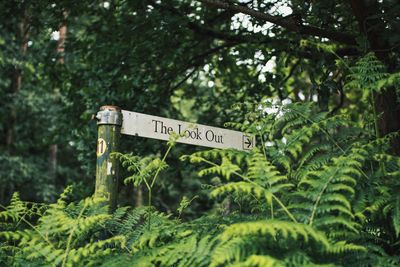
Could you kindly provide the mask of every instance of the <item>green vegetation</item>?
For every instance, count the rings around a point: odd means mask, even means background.
[[[0,5],[0,15],[5,18],[0,25],[0,150],[0,266],[361,266],[400,266],[400,90],[400,37],[399,24],[400,5],[395,1],[225,1],[214,0],[128,1],[3,1]],[[173,136],[169,143],[134,137],[122,137],[119,151],[111,156],[122,165],[117,208],[111,212],[104,198],[94,196],[96,124],[89,118],[104,104],[117,105],[124,109],[248,132],[257,137],[257,147],[250,151],[206,149],[175,143]]]
[[[107,213],[108,207],[102,205],[102,199],[87,198],[77,203],[68,200],[72,188],[68,187],[55,204],[43,205],[21,201],[18,194],[14,194],[10,205],[0,213],[2,232],[1,259],[4,264],[20,266],[30,262],[33,266],[45,264],[66,266],[85,265],[122,266],[126,265],[145,266],[305,266],[315,265],[394,266],[399,265],[399,242],[400,202],[396,193],[400,185],[399,180],[400,158],[387,154],[390,142],[395,135],[377,138],[357,126],[344,115],[330,116],[325,113],[314,112],[315,104],[295,104],[280,106],[283,114],[276,119],[277,113],[265,114],[265,106],[258,105],[258,118],[238,128],[258,129],[256,133],[271,145],[263,151],[255,149],[250,152],[230,150],[213,150],[198,152],[181,159],[204,166],[199,172],[200,176],[215,176],[211,184],[203,185],[211,198],[219,199],[221,204],[215,211],[192,220],[183,221],[180,217],[191,202],[184,198],[176,213],[180,216],[162,213],[151,207],[151,195],[158,173],[167,166],[164,160],[117,154],[123,164],[132,174],[123,181],[136,187],[144,183],[149,189],[149,205],[141,208],[120,207],[112,214]],[[175,144],[169,143],[171,149]]]

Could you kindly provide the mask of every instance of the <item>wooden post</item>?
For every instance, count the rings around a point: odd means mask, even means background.
[[[96,175],[95,196],[107,198],[111,213],[117,207],[118,187],[119,163],[117,159],[109,157],[112,152],[117,152],[119,143],[121,126],[122,124],[122,117],[121,108],[114,106],[102,106],[96,116],[98,128],[97,155]]]

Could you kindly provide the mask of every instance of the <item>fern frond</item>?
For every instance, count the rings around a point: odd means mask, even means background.
[[[311,227],[303,224],[291,222],[275,220],[266,220],[263,221],[240,223],[232,225],[226,228],[219,238],[223,241],[227,241],[235,237],[241,237],[250,235],[253,236],[257,236],[264,239],[275,240],[279,238],[290,239],[307,243],[312,244],[312,245],[321,249],[329,247],[329,243],[326,237],[322,233],[318,232]]]
[[[359,170],[366,158],[364,149],[356,148],[351,150],[351,154],[341,156],[337,158],[333,158],[330,165],[324,166],[322,170],[310,172],[299,182],[299,191],[294,194],[300,197],[299,201],[303,203],[307,201],[312,208],[309,218],[305,221],[311,225],[315,224],[318,227],[330,227],[335,225],[345,227],[352,231],[356,231],[356,225],[354,219],[355,218],[350,201],[354,196],[355,192],[353,188],[357,185],[356,179],[362,175]],[[300,210],[304,208],[296,205],[292,207]],[[303,212],[310,212],[308,208]]]
[[[249,267],[281,267],[285,266],[282,262],[270,256],[262,255],[251,255],[244,261],[232,264],[227,265],[233,267],[242,267],[240,266]]]
[[[371,51],[359,60],[357,62],[355,66],[351,67],[351,71],[352,73],[348,75],[349,82],[346,85],[347,88],[356,88],[374,90],[380,90],[383,86],[385,79],[389,76],[386,71],[385,67],[376,57]]]
[[[222,161],[220,165],[214,165],[211,167],[204,169],[199,172],[199,176],[202,176],[210,174],[217,174],[222,176],[226,178],[225,179],[229,180],[232,174],[239,173],[240,171],[240,167],[234,164],[226,157],[222,157]]]
[[[211,256],[210,267],[224,266],[228,263],[234,261],[240,261],[240,259],[245,257],[245,253],[242,252],[245,251],[248,253],[257,253],[257,249],[253,245],[253,240],[250,238],[234,237],[228,241],[223,242],[216,247]]]
[[[21,218],[25,214],[28,212],[28,208],[26,204],[22,201],[21,200],[18,192],[14,192],[12,196],[10,203],[10,204],[5,210],[0,212],[0,220],[6,221],[11,220],[14,222],[18,222]]]
[[[327,253],[335,255],[337,255],[350,252],[353,253],[367,252],[367,248],[363,246],[349,243],[347,243],[344,241],[340,241],[333,244],[328,248]]]

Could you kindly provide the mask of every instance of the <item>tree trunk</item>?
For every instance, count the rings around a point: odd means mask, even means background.
[[[371,51],[373,51],[378,59],[383,62],[383,64],[387,66],[389,72],[393,72],[398,71],[398,66],[391,61],[389,53],[391,51],[387,47],[385,36],[384,37],[386,23],[375,13],[379,11],[378,2],[361,0],[351,0],[351,6],[354,14],[358,22],[360,32],[367,38]],[[400,131],[400,106],[397,99],[396,88],[388,88],[375,97],[375,105],[378,115],[378,131],[380,136],[384,136],[390,133]],[[397,155],[400,155],[400,138],[399,136],[392,139],[391,148],[391,152]]]
[[[29,32],[29,20],[27,12],[25,12],[24,16],[18,26],[18,30],[16,34],[18,40],[20,40],[19,56],[23,59],[26,54],[28,46]],[[15,141],[15,134],[14,129],[17,118],[17,114],[16,103],[13,103],[10,109],[10,116],[7,124],[6,137],[6,145],[9,153],[10,152]],[[17,97],[21,89],[22,83],[22,70],[19,66],[15,66],[11,79],[11,86],[10,90],[14,99]]]
[[[57,173],[57,159],[58,145],[56,144],[51,144],[49,148],[49,164],[48,168],[50,179],[51,177],[55,184],[56,181]]]
[[[378,121],[379,133],[381,137],[389,133],[395,132],[400,130],[400,106],[397,100],[397,96],[395,88],[390,88],[385,91],[377,96],[375,99],[375,103],[378,114],[381,114]],[[400,137],[396,137],[392,140],[391,145],[392,153],[397,154],[395,155],[400,155]]]
[[[135,203],[135,207],[139,207],[143,206],[143,190],[141,186],[139,186],[135,188],[135,196],[136,194]]]
[[[66,40],[67,32],[67,27],[66,22],[67,12],[63,12],[64,18],[59,28],[59,37],[56,50],[58,54],[57,64],[64,64],[65,40]],[[50,179],[53,181],[55,186],[56,186],[57,174],[57,161],[58,145],[56,144],[52,144],[49,148],[49,161],[48,170]]]
[[[59,28],[59,38],[57,46],[58,59],[58,63],[63,64],[64,64],[64,60],[65,44],[66,39],[67,35],[67,23],[66,25],[67,12],[64,12],[63,15],[64,15],[64,19]]]
[[[12,102],[9,109],[9,115],[8,119],[5,124],[6,126],[5,140],[6,150],[9,155],[14,154],[14,146],[16,139],[15,130],[15,126],[17,122],[18,116],[18,112],[17,110],[18,104],[16,100],[21,89],[22,83],[22,72],[21,65],[16,65],[11,73],[11,77],[10,92],[12,96],[11,100]],[[19,53],[17,57],[19,61],[23,62],[25,56],[27,52],[29,36],[29,27],[30,29],[28,12],[29,11],[25,10],[20,22],[15,33],[16,39],[19,44]],[[1,188],[0,193],[0,203],[5,203],[6,199],[9,199],[14,189],[14,184],[11,183],[9,186],[5,186]]]

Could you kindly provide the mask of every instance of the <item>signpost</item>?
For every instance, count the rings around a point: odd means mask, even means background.
[[[181,121],[155,116],[134,112],[122,110],[123,121],[121,131],[122,134],[131,135],[161,140],[169,140],[170,134],[175,133],[181,136],[177,140],[178,143],[182,143],[200,146],[224,149],[225,148],[234,148],[240,150],[250,150],[254,148],[255,144],[255,138],[242,132],[226,129],[197,124]]]
[[[98,135],[96,155],[97,155],[96,172],[95,196],[107,198],[110,206],[110,211],[112,211],[116,208],[118,192],[118,170],[119,164],[117,159],[110,157],[110,153],[118,151],[120,132],[122,121],[122,116],[121,111],[118,107],[112,106],[102,106],[96,116],[98,128]]]
[[[255,146],[255,137],[242,132],[215,127],[181,121],[129,111],[123,110],[114,106],[103,106],[95,117],[97,120],[98,128],[96,182],[95,195],[106,197],[109,201],[111,211],[116,207],[117,199],[118,169],[118,164],[115,158],[110,157],[110,153],[118,151],[118,147],[120,134],[130,135],[161,140],[169,140],[171,134],[176,133],[179,137],[176,142],[206,147],[219,148],[219,149],[230,148],[241,150],[252,150]]]

